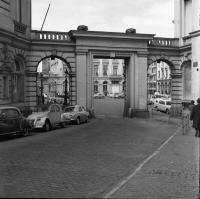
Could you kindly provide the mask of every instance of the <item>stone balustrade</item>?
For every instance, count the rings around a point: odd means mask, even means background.
[[[155,37],[151,40],[149,40],[148,45],[150,46],[154,46],[163,47],[161,46],[166,47],[177,47],[179,46],[179,42],[178,44],[179,40],[176,38],[165,38],[159,37]]]
[[[40,31],[35,30],[31,31],[31,39],[34,40],[41,40],[56,41],[64,41],[68,40],[69,42],[69,36],[67,32],[62,32],[46,31]]]

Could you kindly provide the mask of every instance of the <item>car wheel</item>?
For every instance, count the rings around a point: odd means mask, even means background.
[[[88,117],[87,115],[85,122],[86,123],[87,123],[89,118]]]
[[[47,121],[49,120],[45,121],[45,123],[43,127],[44,131],[46,131],[46,132],[51,130],[51,126],[49,121]]]
[[[80,119],[81,118],[77,117],[76,122],[77,125],[80,125]]]
[[[67,126],[67,122],[62,122],[61,125],[62,128],[66,128]]]
[[[21,134],[23,137],[24,135],[24,137],[29,135],[29,130],[26,126],[26,128],[24,128]]]

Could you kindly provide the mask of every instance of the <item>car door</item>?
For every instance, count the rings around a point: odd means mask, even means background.
[[[21,122],[22,118],[20,112],[16,109],[9,109],[5,110],[6,115],[6,119],[9,126],[10,132],[16,132],[21,130]]]
[[[55,106],[53,103],[51,106],[50,104],[48,115],[48,117],[51,123],[51,125],[54,125],[56,120],[55,113]]]
[[[10,127],[8,121],[7,123],[7,118],[6,114],[4,110],[0,110],[0,134],[8,133],[10,131]]]
[[[82,122],[84,121],[82,110],[82,109],[79,105],[77,114],[79,115],[81,123]]]
[[[62,111],[60,106],[58,105],[54,105],[55,109],[55,121],[56,123],[60,123],[61,119],[61,113]]]
[[[165,101],[161,101],[161,111],[165,111]]]

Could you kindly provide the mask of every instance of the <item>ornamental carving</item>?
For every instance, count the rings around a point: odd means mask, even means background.
[[[2,64],[6,64],[11,63],[13,62],[12,53],[12,52],[8,50],[8,46],[4,44],[2,48],[0,50],[0,61],[4,63]]]

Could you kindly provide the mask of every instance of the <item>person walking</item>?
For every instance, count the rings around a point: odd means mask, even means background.
[[[195,105],[195,101],[193,100],[191,100],[191,102],[189,106],[188,107],[188,108],[190,112],[190,114],[192,110]]]
[[[192,119],[193,123],[193,129],[194,127],[196,131],[195,135],[196,137],[200,137],[200,98],[198,98],[197,101],[197,105],[194,105],[194,106],[191,111],[190,118],[191,121]]]

